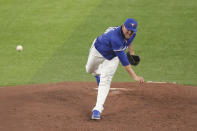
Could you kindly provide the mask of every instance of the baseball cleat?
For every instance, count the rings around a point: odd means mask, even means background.
[[[93,110],[91,119],[94,120],[99,120],[100,118],[100,112],[96,110]]]

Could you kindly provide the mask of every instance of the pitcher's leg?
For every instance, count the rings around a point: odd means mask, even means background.
[[[98,89],[97,100],[96,105],[93,110],[97,110],[101,113],[104,108],[103,107],[104,104],[110,89],[111,82],[114,75],[117,69],[119,62],[119,60],[116,56],[114,59],[110,61],[106,60],[104,62],[102,65],[101,73],[100,77],[100,81]]]
[[[103,58],[99,52],[98,52],[94,46],[92,46],[89,53],[88,60],[86,65],[86,69],[87,73],[91,74],[95,76],[100,75],[99,68],[101,64],[102,64],[105,59],[106,58]]]

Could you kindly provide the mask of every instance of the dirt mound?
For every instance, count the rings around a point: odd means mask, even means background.
[[[162,84],[146,83],[142,84],[134,83],[124,83],[114,82],[111,87],[112,88],[105,104],[105,109],[102,115],[102,120],[98,121],[90,120],[91,111],[96,101],[97,90],[96,89],[96,83],[86,82],[64,82],[64,83],[37,85],[31,85],[12,87],[0,87],[0,131],[79,131],[193,131],[197,130],[197,87],[177,85],[175,84]]]

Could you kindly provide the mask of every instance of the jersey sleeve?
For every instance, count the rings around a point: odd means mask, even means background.
[[[127,56],[125,52],[126,48],[126,46],[124,46],[124,45],[121,41],[116,39],[116,40],[113,41],[112,48],[116,56],[118,56],[118,57],[120,61],[123,66],[126,66],[130,64],[128,60]]]
[[[123,51],[116,51],[115,53],[118,57],[120,61],[123,66],[126,66],[130,64],[127,57],[126,53]]]

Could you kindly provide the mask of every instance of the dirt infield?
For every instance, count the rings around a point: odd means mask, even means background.
[[[91,111],[96,101],[97,90],[96,89],[96,83],[76,82],[64,82],[64,83],[37,85],[32,85],[12,87],[0,87],[0,131],[197,131],[197,87],[177,85],[178,84],[162,84],[146,83],[142,84],[134,83],[113,83],[105,105],[105,109],[102,115],[102,120],[98,121],[90,120]],[[112,89],[117,88],[119,89]]]

